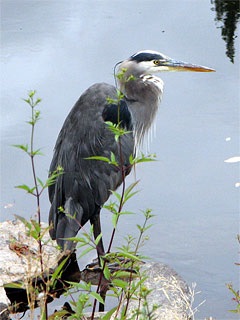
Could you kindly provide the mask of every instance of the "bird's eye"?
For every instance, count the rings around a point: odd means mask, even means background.
[[[153,63],[158,66],[160,64],[160,60],[153,60]]]

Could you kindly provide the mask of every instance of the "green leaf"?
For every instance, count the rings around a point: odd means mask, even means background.
[[[112,224],[114,228],[116,228],[119,216],[116,212],[116,214],[114,213],[113,212],[112,219]]]
[[[45,155],[41,152],[39,151],[42,149],[38,149],[33,151],[29,154],[32,156],[39,155]]]
[[[40,186],[43,188],[45,187],[45,185],[41,179],[37,177],[37,180]]]
[[[144,232],[153,226],[153,224],[150,224],[148,225],[143,228],[143,232]]]
[[[28,235],[38,241],[39,239],[40,241],[39,236],[39,234],[36,230],[30,229],[28,234],[30,234]]]
[[[33,193],[36,188],[37,187],[34,187],[30,188],[30,187],[24,184],[22,185],[15,186],[15,188],[21,189],[27,191],[27,193],[33,194]]]
[[[15,216],[14,214],[15,218],[19,220],[24,224],[27,229],[31,229],[32,228],[32,224],[23,217],[20,216],[15,214]]]
[[[127,194],[131,192],[136,186],[139,182],[139,180],[136,181],[129,185],[125,192]]]
[[[94,160],[106,162],[109,164],[111,164],[117,166],[118,166],[118,164],[115,157],[114,153],[111,152],[110,159],[106,157],[100,156],[93,156],[85,158],[87,160]]]
[[[7,283],[3,284],[3,287],[6,288],[12,288],[19,289],[24,288],[24,284],[19,282],[10,282],[12,283]]]
[[[105,303],[103,299],[100,295],[100,294],[97,293],[92,291],[91,293],[90,291],[90,295],[95,299],[102,304],[104,304]]]
[[[103,208],[104,208],[112,213],[117,214],[118,210],[117,204],[115,202],[111,202],[108,204],[103,206]]]
[[[89,239],[88,239],[81,237],[70,237],[68,238],[63,238],[66,240],[72,241],[80,243],[84,244],[82,246],[90,244],[89,243]]]
[[[125,194],[124,199],[124,203],[125,203],[132,197],[138,193],[140,192],[138,191],[136,191],[131,193]]]
[[[132,192],[132,191],[136,186],[139,182],[139,180],[136,181],[129,186],[125,191],[124,196],[124,203],[125,203],[132,197],[140,191],[136,191]]]
[[[98,235],[94,242],[97,246],[102,237],[102,233]]]
[[[65,281],[73,287],[79,290],[83,290],[89,292],[91,291],[91,283],[82,282],[82,283],[75,282],[69,281]]]
[[[106,313],[101,319],[102,320],[110,320],[112,315],[113,315],[113,313],[117,310],[118,306],[117,306],[113,308]]]
[[[106,100],[108,104],[117,104],[117,100],[109,97],[107,97]]]
[[[51,282],[53,285],[55,281],[58,277],[59,279],[60,274],[64,271],[64,268],[63,268],[65,265],[68,259],[68,257],[67,257],[62,261],[61,262],[54,271],[54,272],[51,277]]]
[[[42,99],[41,98],[37,98],[36,102],[35,103],[36,105],[42,101]]]
[[[30,222],[28,221],[24,218],[20,216],[15,214],[16,215],[14,215],[16,219],[20,220],[25,226],[28,232],[26,233],[30,236],[37,240],[38,240],[39,236],[39,232],[38,231],[37,232],[33,223],[34,220],[33,220]],[[34,223],[35,223],[39,224],[35,221]],[[37,226],[36,228],[38,229]]]
[[[135,157],[132,156],[134,155],[130,155],[129,160],[130,164],[133,165],[144,162],[156,161],[156,155],[154,154],[152,154],[145,156],[142,152],[141,156]]]
[[[110,279],[111,275],[109,268],[108,268],[106,264],[103,270],[104,276],[108,281]]]
[[[115,155],[112,151],[111,153],[111,159],[110,157],[111,161],[111,165],[112,164],[116,166],[118,166],[118,161],[117,163]]]
[[[36,90],[32,90],[30,91],[29,91],[28,95],[30,98],[34,98],[32,97],[36,94]]]
[[[130,253],[126,251],[122,251],[121,253],[118,253],[118,256],[121,257],[121,256],[125,258],[128,258],[134,261],[141,261],[141,259],[135,255]]]
[[[125,278],[129,278],[130,277],[130,273],[131,272],[127,271],[118,270],[115,274],[114,272],[114,276],[117,275],[115,276],[119,279],[118,280],[122,278],[125,279]]]
[[[31,102],[29,98],[27,99],[21,99],[30,105]]]
[[[119,101],[124,98],[124,94],[118,89],[117,90],[117,97]]]
[[[124,281],[120,279],[113,279],[112,282],[113,286],[116,286],[121,288],[125,290],[128,286],[128,282]],[[128,273],[128,277],[129,275],[131,273]]]
[[[41,226],[37,221],[32,219],[33,220],[30,220],[32,224],[32,225],[34,228],[34,229],[38,235],[41,233]]]
[[[119,202],[120,202],[122,197],[121,194],[118,193],[118,192],[111,190],[111,193],[116,197]]]
[[[130,75],[127,79],[126,82],[134,80],[136,80],[136,77],[134,75]]]
[[[67,310],[60,310],[58,311],[54,311],[54,314],[53,314],[49,316],[48,315],[48,320],[66,319],[69,318],[69,311]]]
[[[35,121],[33,120],[28,120],[30,121],[26,121],[26,123],[32,126],[35,125]]]
[[[95,249],[94,248],[90,246],[89,247],[82,251],[79,257],[80,259],[82,257],[91,251]]]
[[[147,209],[143,212],[145,217],[147,220],[148,220],[156,215],[152,214],[151,215],[152,209]]]
[[[101,156],[93,156],[85,158],[87,160],[94,160],[103,161],[109,163],[111,162],[109,158]]]
[[[126,215],[135,214],[135,212],[127,211],[121,211],[120,214],[122,215]]]
[[[40,114],[41,114],[40,110],[35,110],[34,114],[35,120],[35,121],[39,120]],[[37,104],[35,101],[35,106]]]
[[[120,126],[120,122],[119,124],[115,124],[109,121],[107,121],[105,122],[108,127],[109,130],[114,134],[116,142],[118,142],[119,138],[124,135],[129,133],[132,131],[127,131],[123,128]]]
[[[123,80],[126,72],[127,70],[127,68],[121,68],[121,70],[119,70],[119,71],[116,75],[116,76],[119,80]]]
[[[12,145],[12,146],[22,150],[27,153],[29,152],[28,149],[28,144],[24,145],[20,145],[16,144],[17,145]]]
[[[57,169],[50,173],[50,174],[46,182],[46,186],[50,186],[54,184],[57,178],[63,174],[64,174],[64,170],[63,167],[59,166],[58,165]]]

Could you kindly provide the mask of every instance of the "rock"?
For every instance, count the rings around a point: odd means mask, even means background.
[[[8,221],[0,223],[0,249],[1,253],[0,258],[0,297],[1,309],[7,308],[9,302],[2,284],[13,282],[18,280],[27,281],[27,279],[41,273],[40,261],[39,258],[39,246],[37,241],[32,237],[27,236],[25,224],[18,220]],[[47,270],[56,264],[56,262],[60,255],[60,253],[56,246],[56,243],[50,239],[48,232],[48,228],[47,224],[42,224],[42,232],[44,232],[43,241],[44,242],[43,249],[43,265],[45,270]]]
[[[149,319],[145,313],[146,309],[144,305],[146,301],[151,311],[154,304],[158,307],[153,311],[154,319],[163,320],[184,320],[191,319],[191,296],[189,288],[185,281],[171,268],[165,264],[157,262],[151,262],[145,264],[140,267],[140,271],[141,277],[147,277],[143,284],[142,290],[146,292],[150,289],[150,294],[147,294],[146,300],[141,297],[141,301],[132,299],[129,304],[126,319],[132,319],[132,316],[139,307],[140,302],[140,309],[143,314],[139,315],[139,320]],[[120,309],[120,312],[126,305],[126,299]],[[116,314],[115,313],[111,319],[115,319]],[[136,283],[140,280],[133,280]]]
[[[0,301],[0,319],[3,320],[8,320],[10,319],[9,315],[10,313],[6,307],[6,304],[5,303],[1,303]]]
[[[144,311],[144,301],[143,294],[151,290],[147,295],[145,300],[151,311],[154,305],[159,306],[152,311],[156,319],[161,320],[167,320],[171,319],[184,320],[190,319],[191,311],[191,293],[187,284],[173,269],[164,264],[156,262],[144,263],[140,266],[140,278],[147,276],[143,283],[141,291],[141,300],[130,300],[126,319],[131,319],[132,315],[140,305],[140,310]],[[13,282],[20,280],[26,283],[41,274],[41,267],[39,257],[39,243],[32,237],[27,236],[25,226],[20,220],[14,221],[6,221],[0,224],[0,249],[1,253],[0,258],[0,319],[9,319],[9,312],[7,308],[9,306],[9,302],[2,284]],[[42,250],[43,254],[43,268],[47,275],[52,272],[62,258],[62,253],[58,250],[55,241],[50,240],[47,224],[42,224],[42,232],[44,233]],[[78,268],[76,258],[73,257],[69,264],[72,265],[71,270],[65,270],[68,277],[73,276],[69,280],[78,282],[81,279],[96,284],[100,278],[101,270],[96,269],[86,269],[81,272]],[[139,315],[138,319],[143,320],[148,319],[145,315]],[[126,299],[124,300],[120,309],[126,306]],[[133,282],[137,283],[139,280],[135,276]],[[26,290],[21,288],[25,293],[26,297]],[[27,306],[27,302],[25,302],[25,310]]]

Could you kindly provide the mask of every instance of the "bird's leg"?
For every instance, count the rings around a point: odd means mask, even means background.
[[[93,226],[93,231],[95,240],[101,233],[101,229],[100,216],[100,207],[97,212],[90,218],[90,222]],[[105,252],[103,244],[102,238],[101,238],[98,243],[96,247],[98,256],[99,264],[100,267],[100,257],[105,255]]]
[[[90,222],[93,226],[93,231],[95,240],[101,233],[100,212],[100,207],[98,210],[90,220]],[[103,244],[102,237],[98,242],[96,250],[97,249],[99,267],[101,267],[101,263],[100,258],[105,255],[105,252]],[[108,286],[100,284],[100,296],[102,297],[103,301],[105,301],[106,293],[108,289]],[[99,304],[99,312],[104,311],[104,304],[100,303]]]

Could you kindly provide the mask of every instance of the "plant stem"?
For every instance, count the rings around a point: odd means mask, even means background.
[[[121,197],[118,210],[118,214],[116,222],[116,225],[117,225],[120,215],[121,212],[123,207],[124,200],[124,196],[126,187],[125,178],[125,169],[123,163],[122,154],[122,150],[121,141],[119,140],[120,157],[121,165],[122,183],[122,190]],[[116,230],[116,226],[113,229],[109,244],[108,248],[107,253],[111,253],[110,252],[114,238]]]
[[[37,214],[39,226],[39,228],[41,223],[40,201],[40,195],[38,187],[36,172],[34,160],[34,150],[33,146],[34,142],[34,133],[36,121],[35,117],[34,108],[35,105],[33,101],[33,99],[31,96],[32,119],[32,124],[30,146],[30,154],[32,171],[34,182],[36,193],[35,192],[37,204]],[[41,228],[40,228],[39,229],[38,239],[39,247],[39,253],[40,261],[41,271],[43,274],[44,269],[43,268],[42,249],[41,232]]]
[[[145,219],[143,226],[140,230],[140,234],[138,238],[138,243],[137,241],[136,247],[134,253],[136,255],[138,251],[140,244],[144,231],[145,228],[148,220],[150,218],[149,214],[146,214]],[[127,292],[127,298],[126,307],[124,312],[124,316],[126,316],[129,305],[129,304],[131,297],[130,288],[133,277],[132,276],[132,271],[130,274],[129,280],[129,284]],[[130,268],[133,269],[134,263],[133,261]]]
[[[35,125],[37,120],[36,113],[34,109],[36,105],[33,100],[33,95],[29,98],[31,99],[30,104],[32,110],[31,119],[31,129],[30,150],[30,155],[32,171],[34,181],[35,189],[35,193],[37,205],[37,213],[39,228],[38,238],[39,252],[39,258],[41,271],[42,275],[44,271],[43,256],[42,242],[41,235],[41,221],[40,200],[40,194],[37,181],[37,177],[36,172],[34,158],[35,154],[34,153],[34,135]],[[44,311],[42,311],[45,319],[49,318],[48,317],[48,312],[46,298],[46,290],[44,287]]]
[[[124,200],[125,191],[126,187],[125,178],[125,168],[123,162],[123,157],[121,141],[121,137],[119,137],[119,144],[118,142],[119,147],[120,161],[120,166],[122,178],[122,190],[121,197],[118,210],[118,215],[116,220],[116,224],[113,229],[112,232],[108,248],[107,253],[109,253],[111,249],[116,231],[116,226],[118,222],[123,206]],[[96,292],[98,293],[100,292],[101,284],[103,277],[104,273],[104,269],[106,265],[106,260],[104,260],[101,275],[100,273],[100,277],[98,285]],[[92,313],[91,316],[91,320],[94,320],[94,316],[96,308],[97,301],[95,298],[93,305]]]

